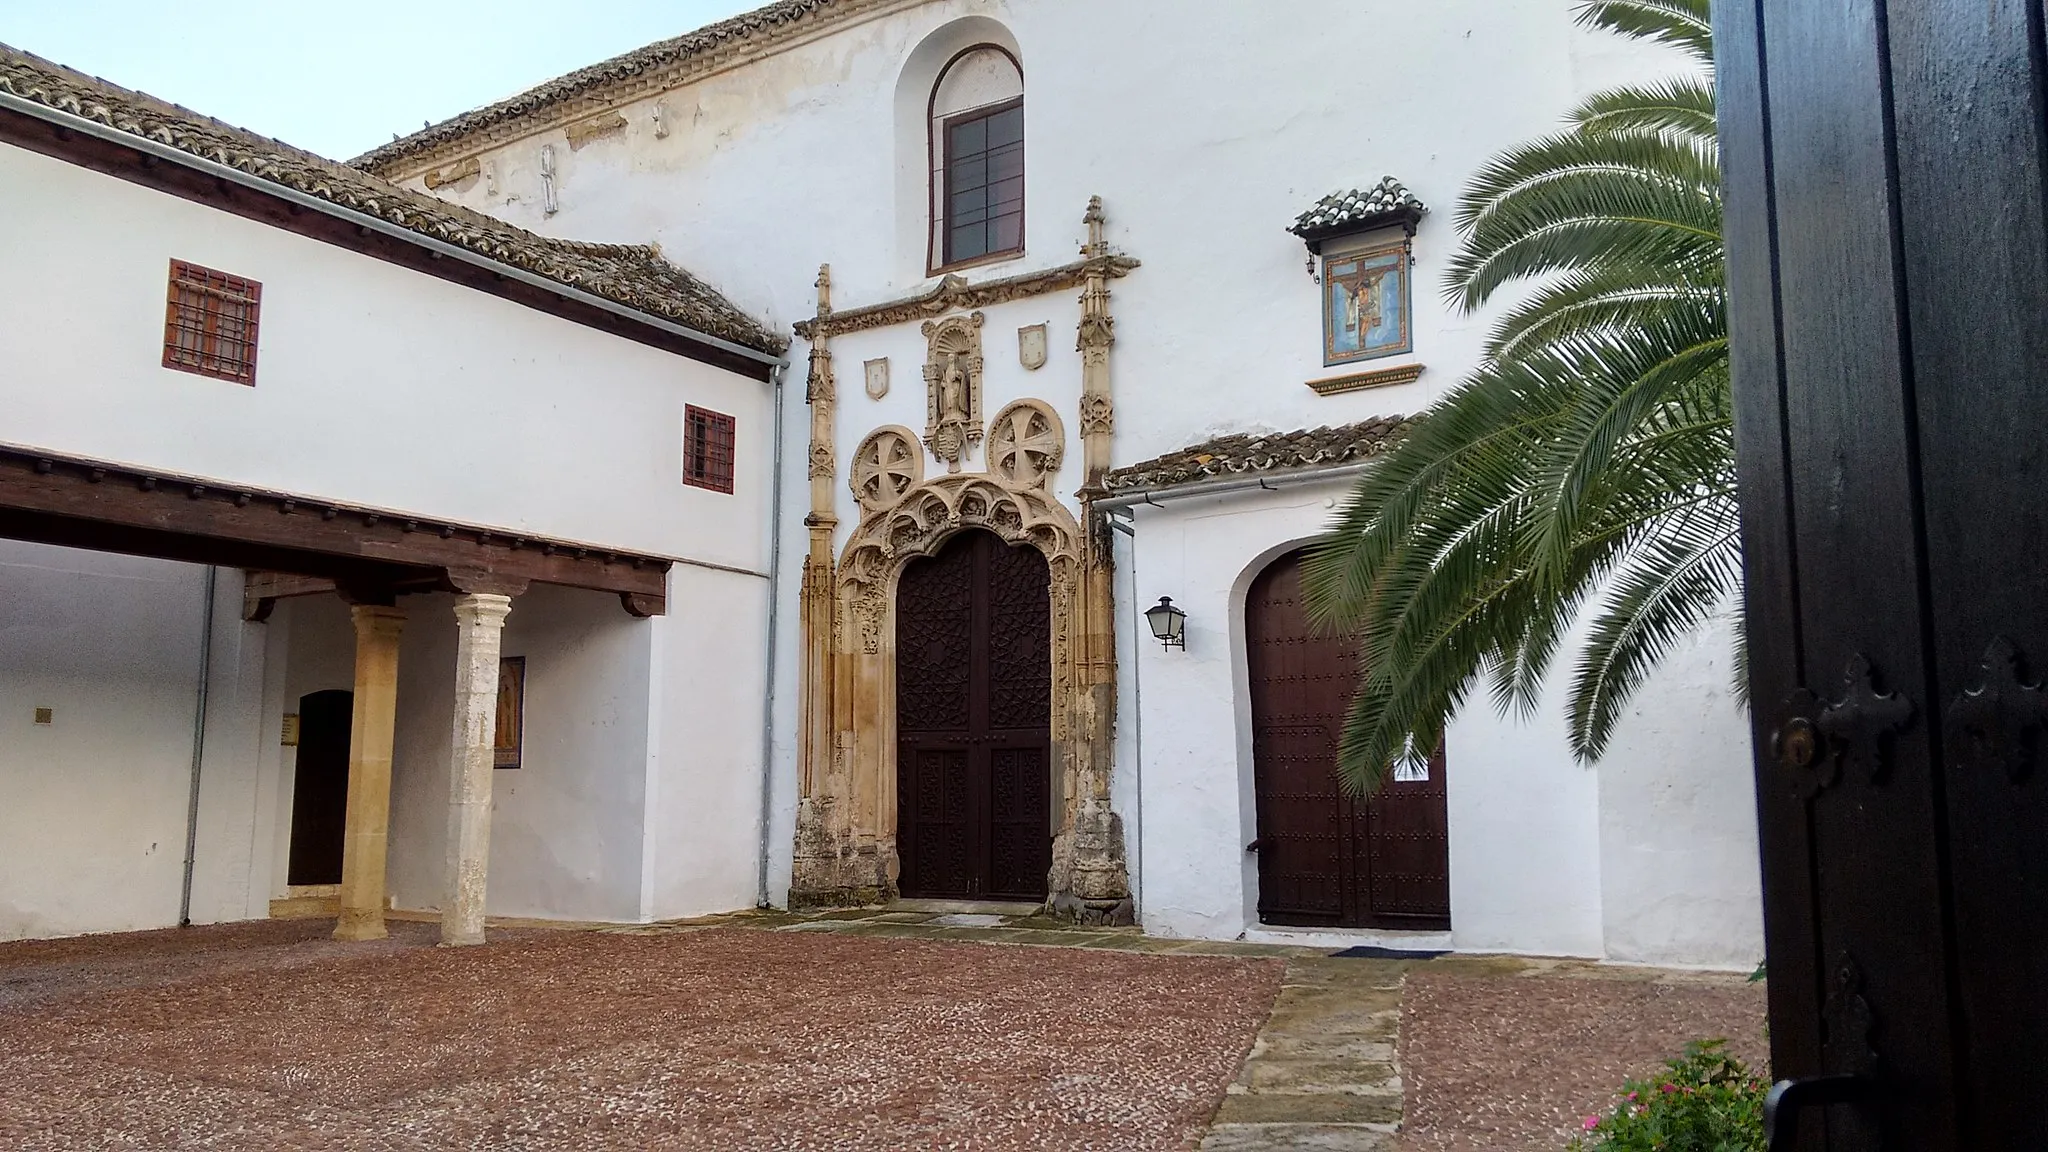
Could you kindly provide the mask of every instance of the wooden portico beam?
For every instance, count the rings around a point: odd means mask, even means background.
[[[628,612],[640,616],[663,614],[669,558],[279,492],[0,445],[0,534],[76,547],[280,572],[398,590],[433,587],[469,591],[481,581],[552,584],[617,594]]]

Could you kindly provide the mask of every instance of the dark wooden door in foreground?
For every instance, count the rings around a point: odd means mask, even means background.
[[[1715,6],[1738,458],[1741,483],[1774,1073],[1854,1101],[1796,1109],[1785,1147],[1834,1152],[1988,1152],[2048,1148],[2048,700],[2039,684],[2048,667],[2048,122],[2048,59],[2040,0],[1721,0]]]
[[[328,690],[303,696],[299,703],[300,726],[295,768],[287,883],[294,885],[338,884],[341,880],[353,701],[352,691]]]
[[[1439,748],[1425,774],[1389,781],[1371,801],[1358,801],[1342,793],[1335,770],[1337,743],[1359,671],[1356,646],[1349,638],[1320,634],[1307,619],[1301,595],[1301,552],[1277,560],[1256,578],[1247,598],[1247,645],[1251,695],[1261,921],[1274,924],[1423,929],[1449,927],[1448,850],[1444,754]]]
[[[897,591],[898,817],[899,887],[906,897],[1044,900],[1051,857],[1051,684],[1049,570],[1043,555],[1028,547],[1009,547],[993,534],[972,529],[955,537],[935,556],[914,560],[904,568]]]

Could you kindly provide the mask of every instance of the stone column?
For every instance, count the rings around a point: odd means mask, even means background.
[[[821,265],[816,283],[817,303],[815,318],[798,324],[795,330],[811,343],[806,394],[812,423],[807,462],[811,501],[805,519],[809,544],[802,571],[801,624],[803,637],[799,793],[790,902],[796,906],[847,902],[846,857],[851,847],[847,819],[848,782],[843,778],[844,758],[836,753],[837,714],[847,700],[838,690],[843,667],[834,638],[842,623],[835,617],[837,582],[834,552],[836,457],[836,386],[829,343],[832,332],[830,265]]]
[[[1116,331],[1108,286],[1110,253],[1105,234],[1106,221],[1100,198],[1092,196],[1083,218],[1089,237],[1083,252],[1088,258],[1077,338],[1083,374],[1080,420],[1086,478],[1082,490],[1084,533],[1078,615],[1081,629],[1073,644],[1076,684],[1072,739],[1076,741],[1074,784],[1060,834],[1056,839],[1050,905],[1059,912],[1089,923],[1129,924],[1135,915],[1129,887],[1122,823],[1110,804],[1115,696],[1115,655],[1111,551],[1106,516],[1095,508],[1111,458],[1114,418],[1110,366]]]
[[[500,654],[503,623],[511,610],[511,596],[476,592],[461,597],[453,608],[458,624],[446,868],[441,938],[444,947],[483,944]]]
[[[384,919],[389,811],[399,643],[405,618],[402,610],[388,605],[358,604],[351,608],[357,639],[342,882],[335,939],[351,941],[375,940],[386,936]]]

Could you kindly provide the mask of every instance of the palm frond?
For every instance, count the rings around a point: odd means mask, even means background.
[[[1483,688],[1504,711],[1530,711],[1568,637],[1587,635],[1572,670],[1568,703],[1572,748],[1583,760],[1597,757],[1654,664],[1730,599],[1740,577],[1729,392],[1719,175],[1711,82],[1692,76],[1598,93],[1575,109],[1567,129],[1503,153],[1474,174],[1454,213],[1461,243],[1450,264],[1445,297],[1464,311],[1480,309],[1507,287],[1515,299],[1491,328],[1481,364],[1421,416],[1355,487],[1305,566],[1308,609],[1318,624],[1357,632],[1360,680],[1339,746],[1339,770],[1349,786],[1370,791],[1397,761],[1421,759],[1437,746],[1449,718]],[[1673,45],[1710,61],[1707,0],[1592,0],[1579,8],[1582,23]]]
[[[1583,26],[1603,29],[1635,37],[1662,42],[1681,48],[1703,64],[1711,66],[1713,62],[1710,0],[1590,0],[1579,7],[1578,20]]]

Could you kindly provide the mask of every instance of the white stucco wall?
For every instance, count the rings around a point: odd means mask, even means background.
[[[758,570],[766,565],[770,386],[435,278],[7,145],[0,145],[0,249],[11,266],[36,269],[39,286],[0,311],[0,343],[9,360],[0,382],[8,442],[340,501]],[[175,257],[263,283],[256,384],[250,387],[161,367],[166,278]],[[693,403],[735,416],[738,449],[736,493],[723,495],[681,484],[683,408]]]
[[[1554,129],[1577,98],[1611,84],[1666,75],[1684,65],[1667,52],[1577,28],[1556,0],[1467,0],[1365,9],[1342,0],[1301,0],[1280,19],[1264,7],[1072,0],[934,0],[840,27],[789,50],[622,108],[627,128],[572,149],[559,129],[484,150],[484,171],[439,193],[545,233],[662,244],[665,252],[779,325],[811,315],[817,265],[831,263],[834,306],[843,310],[927,289],[924,86],[954,51],[984,41],[1015,50],[1026,74],[1027,252],[964,274],[977,282],[1074,260],[1088,195],[1103,196],[1112,245],[1144,262],[1114,289],[1115,463],[1130,463],[1225,432],[1315,427],[1419,410],[1475,363],[1487,320],[1450,313],[1437,291],[1455,239],[1449,213],[1467,176],[1498,150]],[[1452,729],[1454,931],[1460,947],[1722,962],[1755,916],[1742,724],[1700,705],[1689,684],[1660,680],[1642,700],[1644,741],[1696,717],[1694,773],[1734,799],[1687,808],[1661,759],[1592,771],[1571,763],[1554,706],[1527,724],[1499,720],[1482,703]],[[1248,729],[1242,692],[1241,597],[1254,561],[1323,527],[1323,494],[1139,510],[1136,543],[1120,542],[1118,647],[1124,671],[1113,798],[1126,823],[1147,925],[1179,934],[1234,936],[1250,916]],[[1395,175],[1435,209],[1414,241],[1414,353],[1355,366],[1427,365],[1416,384],[1320,398],[1304,382],[1348,370],[1321,364],[1319,292],[1286,225],[1322,194]],[[1069,432],[1068,464],[1053,486],[1063,495],[1080,486],[1074,292],[986,308],[987,417],[1018,395],[1052,402]],[[859,440],[883,424],[924,429],[923,337],[909,324],[836,337],[841,543],[858,518],[843,473]],[[795,791],[795,628],[783,630],[772,821],[774,895],[785,890]],[[1134,612],[1169,593],[1194,617],[1190,651],[1166,654],[1129,636],[1144,627]],[[1017,328],[1049,322],[1049,364],[1025,373],[1012,353]],[[805,421],[788,428],[791,493],[802,506]],[[862,392],[863,360],[889,359],[891,392],[876,402]],[[542,214],[538,156],[553,146],[559,212]],[[705,220],[774,221],[774,242],[701,227]],[[1686,927],[1687,893],[1722,910]],[[795,620],[795,567],[778,593],[785,620]],[[791,556],[805,544],[794,514],[782,522]],[[657,102],[670,131],[655,136]]]
[[[648,770],[650,656],[655,624],[623,614],[615,598],[571,589],[538,587],[519,597],[506,624],[501,653],[526,658],[525,722],[521,768],[494,771],[488,912],[493,915],[631,921],[641,917],[643,823]],[[443,893],[456,629],[451,595],[402,597],[407,622],[401,643],[388,870],[391,899],[401,908],[439,909]],[[284,691],[287,711],[309,692],[352,687],[353,635],[347,607],[331,596],[283,601],[271,619],[289,629],[290,670]],[[282,895],[288,849],[293,749],[278,749],[280,835],[272,840],[272,893]]]
[[[1142,917],[1147,930],[1167,935],[1230,939],[1257,925],[1257,862],[1243,850],[1255,836],[1249,686],[1245,669],[1245,597],[1265,565],[1322,530],[1343,487],[1329,484],[1176,501],[1162,508],[1136,507],[1132,573],[1141,603],[1169,594],[1188,614],[1186,651],[1137,642],[1137,661],[1121,683],[1126,724],[1145,749],[1143,817],[1148,869]],[[1455,721],[1446,738],[1453,944],[1460,949],[1597,956],[1602,954],[1598,777],[1569,761],[1554,710],[1528,724],[1502,720],[1481,706]]]
[[[1718,626],[1679,648],[1632,704],[1606,756],[1591,768],[1574,761],[1565,736],[1564,699],[1571,652],[1562,655],[1534,715],[1502,715],[1481,692],[1451,725],[1446,742],[1453,948],[1728,968],[1751,967],[1761,955],[1761,909],[1746,717],[1730,698],[1730,635]],[[1142,793],[1126,778],[1117,800],[1142,835],[1146,868],[1141,916],[1149,932],[1228,939],[1257,926],[1257,864],[1242,848],[1256,835],[1244,634],[1246,593],[1265,565],[1323,530],[1345,490],[1341,480],[1269,492],[1253,491],[1133,507],[1133,535],[1123,554],[1120,587],[1134,586],[1141,606],[1169,594],[1188,614],[1186,651],[1167,650],[1150,641],[1141,619],[1121,624],[1119,765],[1143,743]]]
[[[207,577],[203,567],[13,542],[0,542],[0,939],[165,927],[179,920]],[[213,653],[192,914],[196,922],[240,918],[246,903],[255,802],[251,751],[262,665],[239,621],[240,575],[226,570],[219,581]],[[33,723],[39,706],[53,709],[51,725]]]

